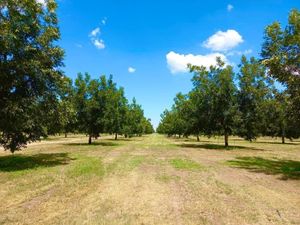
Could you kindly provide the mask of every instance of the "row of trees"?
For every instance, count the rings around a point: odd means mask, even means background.
[[[174,104],[171,110],[165,110],[156,132],[172,135],[196,135],[199,141],[199,135],[202,134],[209,136],[216,135],[224,135],[225,146],[228,146],[228,136],[234,134],[251,141],[262,135],[281,137],[284,144],[286,137],[292,139],[300,136],[300,24],[300,13],[296,10],[292,10],[289,16],[289,24],[283,31],[277,22],[267,27],[265,33],[265,40],[262,50],[262,59],[257,60],[256,58],[247,59],[244,55],[239,66],[239,72],[235,73],[230,65],[226,66],[218,57],[217,61],[217,65],[209,68],[188,65],[190,71],[194,73],[192,80],[193,84],[193,89],[186,95],[179,93],[174,100]],[[274,81],[280,82],[285,88],[278,90],[274,84]]]
[[[104,75],[97,79],[91,79],[90,75],[87,73],[84,75],[79,73],[73,85],[70,79],[66,78],[63,86],[61,95],[57,105],[52,108],[52,113],[51,118],[48,118],[47,134],[65,133],[65,137],[69,132],[78,132],[87,134],[89,138],[89,143],[91,144],[92,138],[98,138],[101,133],[107,133],[114,134],[116,140],[119,134],[126,137],[139,136],[143,134],[149,134],[154,132],[150,119],[146,119],[141,106],[136,102],[135,97],[130,104],[124,94],[124,89],[121,87],[117,87],[116,83],[113,82],[113,77],[111,76],[107,79]]]
[[[38,1],[18,0],[0,0],[0,145],[13,152],[22,148],[29,142],[35,141],[49,134],[75,132],[87,133],[90,144],[93,137],[97,137],[104,132],[117,134],[123,134],[129,137],[135,135],[153,132],[150,121],[145,118],[141,106],[134,100],[130,105],[125,97],[123,88],[117,88],[111,77],[107,79],[104,75],[98,79],[91,79],[89,75],[79,75],[73,85],[71,80],[65,76],[62,70],[64,51],[56,44],[60,37],[56,12],[57,5],[54,0],[47,0],[45,6]]]

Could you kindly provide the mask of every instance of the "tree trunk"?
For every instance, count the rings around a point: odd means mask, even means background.
[[[285,137],[286,136],[282,135],[282,144],[285,144]]]
[[[180,140],[181,136],[179,133],[179,138]]]
[[[117,132],[116,134],[115,132],[115,140],[117,140],[118,136]]]
[[[67,138],[67,132],[65,132],[65,138]]]
[[[226,132],[224,136],[225,142],[225,147],[228,147],[229,146],[228,141],[228,134]]]
[[[199,135],[197,135],[197,142],[201,141],[200,140]]]
[[[92,136],[90,134],[89,137],[88,144],[92,144]]]

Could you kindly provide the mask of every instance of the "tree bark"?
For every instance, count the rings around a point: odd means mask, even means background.
[[[226,132],[224,136],[225,142],[225,147],[228,147],[229,146],[228,141],[228,134]]]
[[[282,135],[282,144],[285,144],[285,137],[286,136]]]
[[[90,134],[89,137],[88,144],[92,144],[92,136]]]
[[[200,140],[199,135],[197,135],[197,142],[201,141]]]
[[[115,140],[117,140],[118,136],[117,132],[116,134],[115,132]]]

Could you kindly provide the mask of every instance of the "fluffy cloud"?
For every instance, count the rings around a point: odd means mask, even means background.
[[[242,36],[236,31],[234,30],[228,30],[224,32],[223,31],[219,31],[207,39],[203,44],[203,46],[214,51],[227,51],[235,47],[244,41],[243,40]]]
[[[190,64],[200,66],[204,66],[208,68],[208,67],[212,65],[216,65],[216,57],[220,57],[224,62],[228,64],[228,60],[227,60],[226,56],[220,53],[215,53],[204,55],[199,55],[187,54],[187,55],[175,53],[176,52],[171,51],[166,55],[167,63],[169,68],[173,74],[183,72],[181,73],[188,72],[188,70],[187,65]]]
[[[98,27],[96,28],[95,29],[91,31],[90,36],[91,37],[97,37],[95,36],[100,35],[100,28]]]
[[[105,47],[104,41],[101,39],[96,39],[92,40],[92,41],[96,48],[100,49],[104,49]]]
[[[128,70],[129,73],[135,73],[136,71],[136,69],[132,67],[129,67]]]
[[[234,5],[228,4],[227,6],[227,10],[228,12],[232,11],[234,7],[232,6]]]
[[[89,36],[91,40],[91,41],[94,45],[95,47],[99,49],[103,49],[105,48],[105,44],[103,40],[99,38],[99,37],[101,33],[101,31],[99,27],[96,28],[90,32]]]

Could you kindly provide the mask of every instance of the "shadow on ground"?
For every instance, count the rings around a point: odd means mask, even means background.
[[[286,145],[300,145],[300,143],[298,142],[288,142],[283,144],[280,142],[272,142],[260,141],[256,141],[252,143],[263,144],[271,144]]]
[[[259,149],[250,147],[242,146],[231,146],[225,147],[224,145],[214,144],[198,144],[185,143],[177,145],[184,148],[200,148],[204,149],[221,150],[227,150],[242,149],[246,149],[258,151],[264,151],[263,149]]]
[[[0,171],[9,172],[17,171],[36,168],[45,167],[51,167],[68,164],[71,160],[75,160],[68,156],[68,153],[55,153],[51,154],[43,154],[29,155],[31,156],[25,155],[12,155],[0,157]]]
[[[63,145],[74,146],[119,146],[120,144],[121,143],[109,142],[92,142],[91,144],[85,143],[66,143]]]
[[[259,157],[238,157],[234,160],[227,161],[231,166],[235,167],[249,170],[253,172],[264,173],[266,174],[281,175],[281,179],[285,180],[290,179],[300,179],[300,161],[287,160],[273,159],[275,160],[270,159],[266,159]]]

